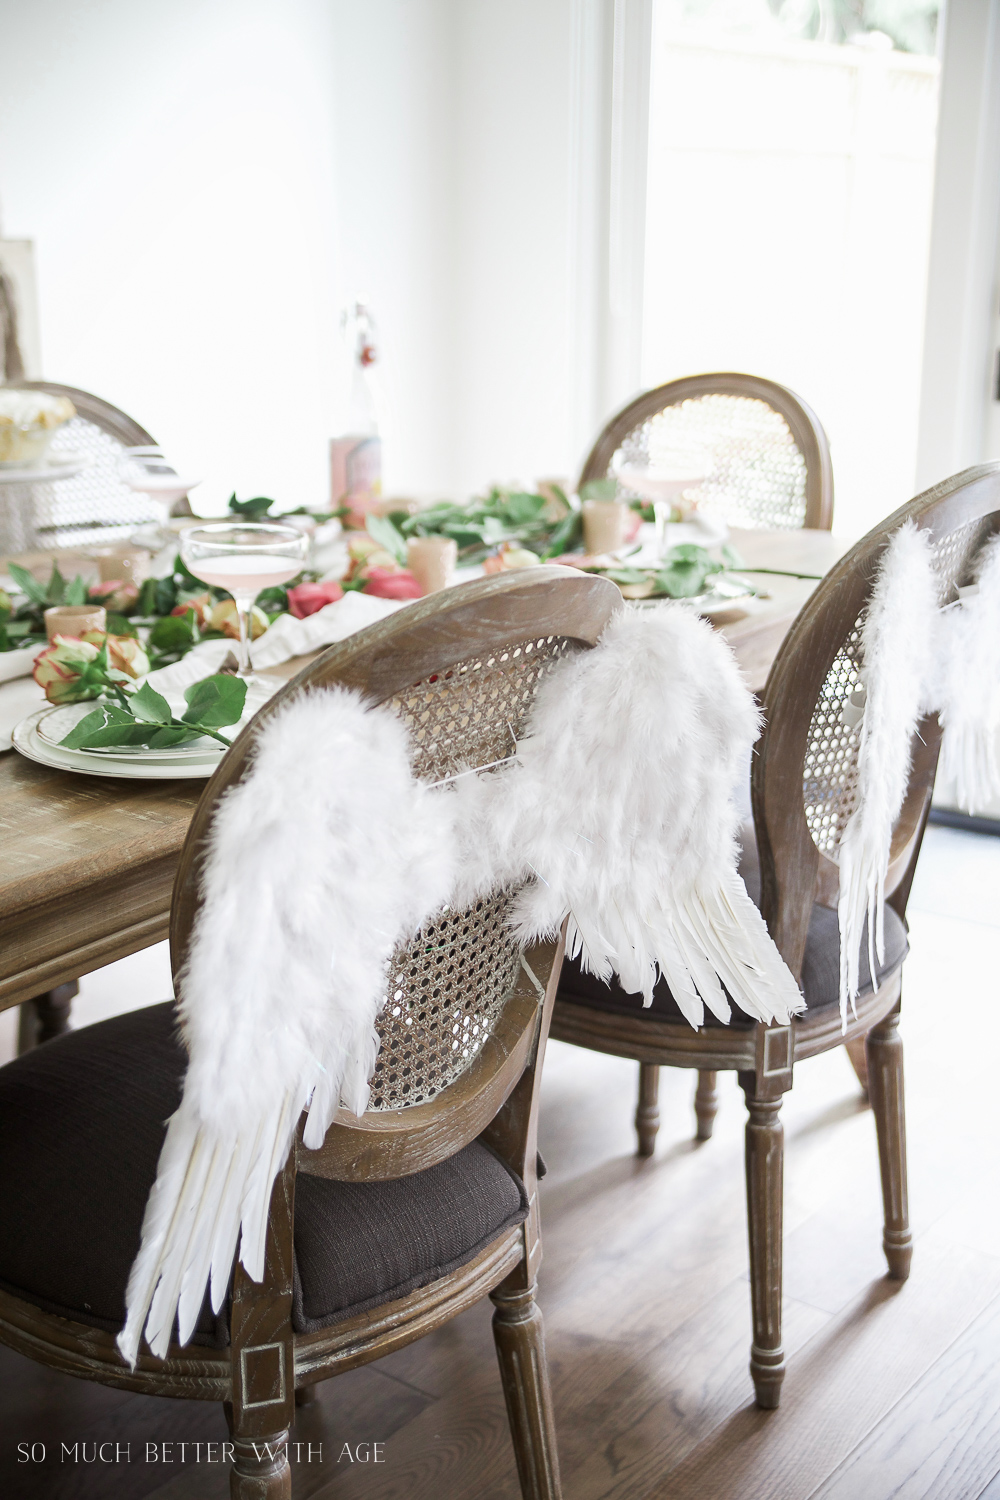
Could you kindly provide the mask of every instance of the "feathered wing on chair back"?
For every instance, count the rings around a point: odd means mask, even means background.
[[[77,414],[56,433],[51,446],[52,456],[81,454],[87,465],[78,473],[55,484],[35,486],[36,527],[46,546],[61,547],[113,539],[126,540],[138,525],[158,518],[159,512],[146,495],[134,492],[120,479],[119,462],[123,448],[156,445],[150,434],[127,414],[91,393],[49,381],[22,382],[22,387],[69,398]]]
[[[190,1055],[182,1103],[169,1125],[127,1294],[128,1320],[119,1347],[133,1361],[144,1325],[153,1353],[165,1353],[177,1313],[182,1344],[194,1328],[208,1279],[215,1311],[222,1306],[235,1249],[252,1280],[262,1277],[270,1189],[306,1108],[303,1139],[318,1175],[372,1175],[368,1144],[405,1130],[406,1150],[383,1155],[381,1175],[398,1177],[458,1149],[488,1124],[515,1082],[530,1019],[516,993],[524,945],[557,935],[568,917],[571,944],[589,966],[651,993],[659,972],[666,974],[694,1026],[706,1005],[728,1021],[729,997],[755,1018],[787,1020],[803,1003],[736,871],[734,784],[758,729],[754,704],[725,642],[681,604],[652,615],[626,611],[613,584],[559,569],[537,570],[440,595],[331,650],[261,711],[210,781],[189,834],[175,892],[172,938],[182,1028]],[[412,1147],[424,1119],[439,1127],[429,1155]],[[438,1102],[457,1106],[448,1133],[436,1119]]]
[[[656,464],[661,454],[674,450],[705,450],[714,457],[713,473],[699,488],[699,508],[737,527],[795,529],[805,526],[829,530],[833,513],[833,472],[827,439],[819,419],[797,395],[777,382],[735,372],[688,376],[641,394],[606,424],[584,465],[579,484],[613,475],[619,463],[643,467]]]
[[[1000,464],[967,470],[911,501],[864,537],[821,582],[784,642],[764,692],[765,729],[753,766],[753,804],[761,860],[762,908],[776,942],[793,973],[800,973],[813,900],[841,909],[842,930],[842,1008],[857,991],[856,953],[865,916],[870,916],[870,941],[877,942],[881,900],[890,900],[902,916],[930,802],[941,739],[935,671],[941,606],[950,603],[975,572],[983,545],[1000,525]]]
[[[167,1350],[177,1312],[181,1342],[189,1337],[209,1278],[214,1306],[221,1307],[242,1224],[241,1259],[254,1280],[261,1276],[270,1185],[290,1146],[301,1109],[312,1093],[306,1140],[320,1175],[330,1154],[354,1155],[328,1175],[396,1175],[431,1165],[480,1133],[504,1100],[490,1084],[500,1072],[512,1088],[532,1017],[514,1001],[521,956],[506,919],[512,893],[491,892],[464,910],[442,910],[451,869],[450,797],[433,783],[510,756],[540,684],[563,657],[593,646],[621,599],[613,584],[560,569],[539,569],[432,597],[330,649],[273,699],[242,734],[206,788],[185,843],[172,904],[172,958],[191,1061],[181,1107],[170,1123],[127,1297],[129,1317],[119,1345],[134,1362],[144,1327],[153,1353]],[[455,1127],[442,1132],[435,1107],[472,1072]],[[342,1098],[365,1116],[322,1138]],[[373,1159],[368,1143],[387,1143],[395,1130],[400,1146]],[[288,818],[301,837],[288,842]]]

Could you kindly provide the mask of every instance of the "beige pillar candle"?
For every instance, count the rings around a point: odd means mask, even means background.
[[[452,579],[457,560],[457,544],[454,539],[437,536],[427,537],[416,537],[409,540],[407,546],[407,566],[425,593],[429,594],[447,587]]]
[[[102,606],[85,605],[83,606],[54,606],[44,610],[44,620],[48,639],[51,643],[57,635],[72,637],[79,637],[90,630],[104,632],[106,628],[106,609]]]
[[[140,584],[147,575],[151,555],[145,549],[121,545],[102,553],[96,557],[101,582],[121,581]]]
[[[627,505],[620,501],[585,500],[582,505],[582,515],[585,552],[589,555],[601,555],[615,550],[623,545],[626,520]]]

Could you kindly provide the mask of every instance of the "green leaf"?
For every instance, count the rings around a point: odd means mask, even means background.
[[[255,602],[257,606],[270,616],[287,611],[288,607],[288,589],[296,586],[294,581],[285,586],[271,586],[261,591],[257,596]]]
[[[46,593],[49,605],[62,605],[66,603],[66,581],[54,562]]]
[[[123,615],[116,613],[109,613],[106,617],[106,626],[108,633],[116,635],[137,638],[138,634],[137,628]]]
[[[135,718],[144,722],[164,725],[170,723],[171,711],[167,700],[158,693],[147,682],[129,697],[129,707]]]
[[[88,596],[87,586],[83,578],[78,575],[65,586],[64,603],[70,606],[78,606],[83,605],[87,602]]]
[[[645,582],[651,577],[651,570],[647,569],[621,567],[600,569],[601,575],[608,578],[617,583],[631,586]]]
[[[571,511],[556,526],[550,536],[548,545],[542,555],[546,558],[557,556],[572,550],[582,542],[582,511]]]
[[[728,543],[721,547],[721,555],[727,567],[732,568],[744,568],[746,565],[737,549]]]
[[[184,722],[215,729],[237,723],[244,709],[247,689],[246,681],[234,676],[218,674],[206,678],[189,686],[184,695],[189,707],[181,717]]]
[[[36,634],[30,620],[7,620],[6,625],[6,632],[12,641],[21,641],[21,638]]]
[[[46,586],[40,583],[25,569],[14,563],[8,563],[7,571],[17,584],[20,590],[35,604],[48,605],[49,600]]]
[[[93,711],[80,720],[60,743],[67,748],[73,749],[142,743],[148,731],[138,724],[132,715],[113,703],[102,703]]]
[[[197,730],[185,728],[177,724],[172,724],[155,730],[150,736],[148,742],[149,748],[154,749],[166,748],[201,737]]]
[[[203,580],[198,579],[187,567],[179,551],[175,557],[173,572],[173,580],[178,589],[183,589],[194,594],[206,592],[206,586]]]
[[[168,615],[157,620],[149,632],[149,645],[158,652],[184,650],[188,649],[195,643],[193,610],[187,610],[183,616]]]
[[[539,518],[548,504],[546,497],[536,494],[519,492],[507,496],[501,508],[501,513],[509,526],[519,527],[527,525]]]
[[[717,565],[707,568],[702,563],[678,561],[657,573],[655,579],[655,591],[673,598],[688,598],[696,596],[704,591],[705,579],[709,572],[720,571]]]
[[[366,519],[366,530],[373,539],[399,562],[405,566],[407,557],[406,544],[402,535],[388,518],[369,514]]]
[[[580,487],[579,496],[581,500],[612,500],[616,498],[618,487],[618,480],[612,477],[606,477],[588,481]]]
[[[237,499],[234,491],[228,502],[228,508],[230,513],[251,521],[259,521],[269,514],[276,501],[265,497],[257,497],[241,501]]]
[[[669,548],[666,554],[666,560],[670,563],[678,562],[703,564],[711,567],[711,560],[707,549],[698,544],[686,543]]]

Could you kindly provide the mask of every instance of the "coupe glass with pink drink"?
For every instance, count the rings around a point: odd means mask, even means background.
[[[289,525],[222,522],[192,528],[182,532],[180,540],[181,557],[189,571],[206,584],[229,591],[236,603],[239,621],[239,675],[250,676],[252,671],[250,658],[251,612],[254,601],[261,590],[289,582],[303,569],[309,545],[308,536]]]

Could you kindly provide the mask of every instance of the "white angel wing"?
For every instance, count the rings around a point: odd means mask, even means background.
[[[929,537],[909,520],[894,534],[883,556],[862,627],[862,643],[866,697],[859,744],[857,801],[839,846],[840,1004],[842,1024],[846,1030],[848,1001],[853,1006],[859,987],[859,957],[866,916],[868,921],[869,957],[872,976],[876,973],[875,954],[884,958],[884,890],[888,867],[892,829],[903,803],[910,766],[912,740],[927,698],[937,596]]]
[[[238,1238],[241,1259],[252,1279],[262,1278],[270,1189],[289,1151],[300,1112],[311,1100],[305,1141],[318,1147],[341,1100],[353,1113],[363,1113],[378,1046],[374,1025],[391,953],[444,902],[454,881],[449,799],[413,781],[406,728],[388,710],[368,709],[359,694],[337,688],[297,698],[262,729],[249,777],[223,797],[214,817],[203,874],[203,898],[180,983],[179,1007],[190,1059],[181,1104],[168,1126],[127,1291],[127,1321],[118,1342],[124,1357],[134,1366],[144,1328],[153,1353],[166,1354],[176,1317],[181,1344],[191,1338],[209,1282],[216,1312],[225,1298]]]
[[[648,1006],[658,975],[664,975],[682,1012],[695,1027],[703,1023],[705,1004],[722,1021],[730,1017],[729,997],[752,1017],[785,1022],[805,1004],[736,871],[736,813],[730,796],[747,764],[759,726],[756,708],[726,642],[682,605],[649,612],[623,611],[608,625],[597,648],[561,663],[539,691],[528,735],[514,765],[489,777],[471,778],[458,789],[465,884],[457,900],[472,896],[499,869],[510,882],[535,877],[515,903],[516,930],[524,942],[554,931],[569,912],[569,952],[603,980],[616,971],[625,990],[642,992]],[[476,858],[488,849],[489,867]]]
[[[960,807],[973,814],[1000,794],[1000,587],[1000,535],[994,535],[982,549],[977,560],[974,583],[960,602],[941,611],[938,627],[938,682],[936,698],[944,731],[941,769],[943,780],[954,785]]]

